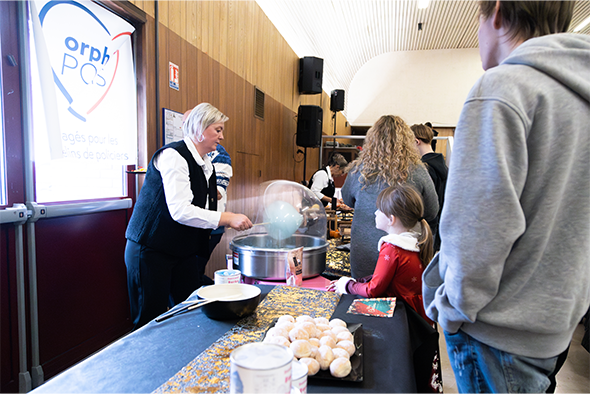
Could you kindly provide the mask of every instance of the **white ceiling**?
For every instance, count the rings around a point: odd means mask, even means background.
[[[418,9],[419,0],[256,0],[259,5],[299,57],[312,56],[324,59],[323,89],[328,93],[335,89],[343,89],[347,91],[355,75],[363,65],[375,57],[390,52],[477,48],[478,12],[478,1],[442,0],[432,0],[426,9]],[[590,0],[578,0],[576,4],[570,32],[590,15]],[[579,32],[590,35],[590,24]],[[418,28],[420,22],[422,29]]]

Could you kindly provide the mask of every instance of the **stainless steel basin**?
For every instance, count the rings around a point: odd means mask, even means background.
[[[230,243],[230,247],[233,253],[233,264],[241,271],[244,276],[260,279],[285,280],[285,263],[287,254],[289,250],[303,246],[303,278],[310,278],[321,274],[325,269],[328,244],[324,239],[300,234],[296,234],[284,240],[276,241],[267,234],[255,234],[235,237]]]

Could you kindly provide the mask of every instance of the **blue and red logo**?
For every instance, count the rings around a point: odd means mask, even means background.
[[[122,40],[131,36],[132,31],[119,31],[112,33],[96,14],[82,3],[69,0],[47,2],[39,12],[39,18],[47,42],[54,83],[68,103],[68,111],[79,120],[86,122],[87,118],[103,101],[110,91],[116,76],[119,65],[119,48]],[[53,15],[63,18],[64,7],[59,7],[60,13],[50,13],[57,6],[68,6],[69,26],[63,26],[63,19],[51,18]]]

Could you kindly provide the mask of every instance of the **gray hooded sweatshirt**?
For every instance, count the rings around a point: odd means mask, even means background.
[[[464,105],[455,133],[455,139],[440,226],[442,248],[423,274],[423,294],[426,313],[450,334],[461,330],[485,344],[507,352],[527,357],[548,358],[560,354],[569,344],[574,330],[590,303],[590,35],[558,34],[531,39],[520,45],[498,66],[488,70],[473,87]]]

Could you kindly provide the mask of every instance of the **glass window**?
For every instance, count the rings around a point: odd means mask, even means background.
[[[32,107],[34,143],[35,201],[40,202],[72,201],[127,196],[125,166],[136,163],[137,145],[137,97],[131,38],[134,28],[118,16],[92,2],[63,2],[37,1],[31,3],[30,38]]]

